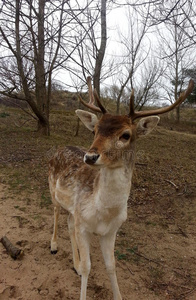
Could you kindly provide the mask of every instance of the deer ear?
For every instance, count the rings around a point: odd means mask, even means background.
[[[75,111],[77,116],[78,116],[83,123],[90,131],[94,131],[94,128],[97,123],[98,123],[98,119],[96,115],[92,113],[86,111],[80,110],[79,109]]]
[[[138,137],[141,136],[149,134],[157,125],[160,119],[158,116],[152,116],[143,118],[138,122],[137,127],[137,135]]]

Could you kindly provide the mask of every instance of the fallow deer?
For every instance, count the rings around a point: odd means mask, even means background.
[[[93,111],[102,113],[102,117],[98,120],[97,116],[93,113],[81,110],[76,110],[77,115],[88,129],[94,133],[94,140],[90,148],[86,153],[81,149],[74,147],[67,147],[63,150],[59,150],[50,161],[49,166],[49,183],[52,200],[54,204],[54,230],[51,242],[51,253],[57,253],[57,224],[60,206],[69,211],[68,225],[73,253],[73,261],[75,270],[81,277],[81,289],[80,300],[86,300],[87,283],[89,274],[91,268],[90,253],[90,241],[92,234],[100,235],[100,244],[107,270],[110,278],[114,300],[122,300],[117,281],[115,266],[114,248],[117,231],[121,225],[127,218],[127,202],[131,187],[131,183],[135,157],[135,143],[138,137],[149,134],[156,126],[159,121],[159,117],[155,116],[169,111],[183,102],[192,91],[194,86],[193,81],[190,80],[189,85],[186,91],[182,93],[175,103],[165,108],[135,112],[134,109],[134,96],[132,91],[130,99],[130,110],[128,115],[113,115],[109,114],[101,103],[96,91],[92,92],[91,77],[87,79],[89,89],[90,101],[91,102],[87,103],[80,99],[82,103]],[[137,124],[135,120],[143,117]],[[98,106],[95,106],[96,99]]]

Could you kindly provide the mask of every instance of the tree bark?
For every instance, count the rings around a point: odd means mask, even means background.
[[[39,110],[42,114],[44,118],[42,120],[38,119],[38,131],[43,134],[45,135],[49,135],[49,108],[46,90],[45,68],[44,63],[45,44],[44,39],[44,16],[45,0],[39,0],[39,4],[38,23],[38,45],[37,58],[35,70],[36,72],[36,87],[35,89],[37,105]]]
[[[180,107],[179,105],[176,109],[176,120],[178,124],[180,121]]]
[[[17,64],[21,80],[21,84],[26,100],[34,112],[38,119],[38,131],[45,135],[49,135],[50,132],[49,127],[49,108],[47,104],[46,85],[45,75],[44,60],[44,12],[45,0],[39,0],[38,28],[38,48],[36,54],[37,56],[35,60],[36,88],[35,87],[36,102],[32,97],[29,88],[26,76],[24,71],[22,57],[20,39],[20,0],[16,0],[16,14],[15,21],[16,43],[16,50],[15,55],[17,60]]]
[[[97,92],[100,97],[100,81],[102,65],[105,53],[107,38],[106,18],[106,1],[108,0],[101,0],[101,42],[99,50],[97,55],[94,73],[93,80],[94,87],[97,91]]]

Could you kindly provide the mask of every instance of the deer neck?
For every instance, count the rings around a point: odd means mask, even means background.
[[[131,158],[124,161],[120,167],[112,168],[105,167],[100,169],[99,180],[99,184],[98,182],[99,189],[97,190],[95,199],[103,204],[105,208],[109,207],[122,206],[126,205],[130,193],[132,176],[133,172],[134,164],[134,152],[132,152],[130,156]]]

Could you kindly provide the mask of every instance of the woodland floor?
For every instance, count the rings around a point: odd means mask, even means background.
[[[115,248],[118,281],[123,300],[179,300],[183,299],[190,300],[196,299],[196,137],[196,124],[181,125],[163,123],[148,137],[138,140],[136,165],[134,174],[132,191],[128,203],[128,218],[118,232]],[[51,115],[51,137],[41,137],[32,129],[36,125],[28,121],[27,116],[13,108],[0,107],[0,238],[5,235],[9,238],[12,243],[23,249],[24,253],[20,260],[13,260],[0,242],[0,300],[14,299],[19,300],[38,300],[79,299],[80,287],[80,278],[73,270],[71,247],[67,226],[67,213],[62,210],[59,222],[59,252],[55,255],[51,255],[49,249],[53,226],[53,207],[51,203],[47,184],[48,160],[58,146],[69,145],[81,145],[88,148],[93,138],[81,124],[78,137],[74,137],[77,121],[73,113],[65,113],[61,111],[53,111]],[[87,300],[96,299],[113,300],[112,292],[96,237],[93,241],[91,251],[92,267],[89,279]],[[176,131],[180,129],[185,132]]]

